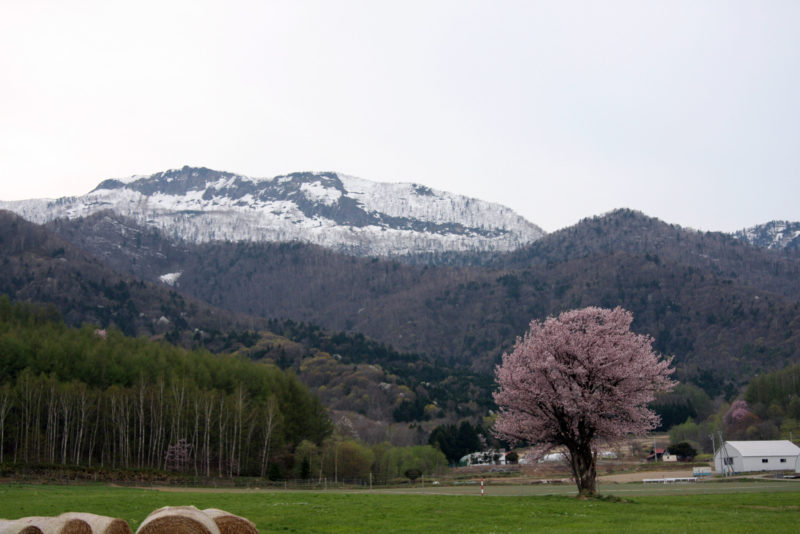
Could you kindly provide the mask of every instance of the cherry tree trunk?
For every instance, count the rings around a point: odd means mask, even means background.
[[[578,488],[579,496],[584,497],[597,496],[596,481],[596,457],[590,446],[586,445],[578,445],[574,449],[570,449],[571,467],[576,484]]]

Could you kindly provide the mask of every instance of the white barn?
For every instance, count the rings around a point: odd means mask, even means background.
[[[800,456],[800,448],[788,440],[773,440],[769,441],[727,441],[717,451],[714,458],[715,472],[729,474],[758,471],[779,471],[790,470],[794,471],[797,467]]]

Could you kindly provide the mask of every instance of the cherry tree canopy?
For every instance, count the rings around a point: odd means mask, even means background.
[[[659,417],[646,407],[657,392],[671,389],[675,384],[670,378],[669,360],[662,360],[652,350],[652,338],[631,332],[632,313],[620,308],[612,310],[590,307],[563,313],[542,322],[532,321],[528,332],[516,344],[512,352],[505,355],[496,370],[496,379],[500,389],[493,396],[500,410],[495,426],[497,436],[514,441],[525,441],[536,445],[536,450],[540,455],[556,445],[565,447],[579,490],[583,494],[595,494],[595,471],[596,443],[614,441],[632,434],[642,434],[656,427]]]

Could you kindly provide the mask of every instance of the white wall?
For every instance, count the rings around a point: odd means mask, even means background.
[[[737,451],[729,446],[728,454],[733,460],[733,466],[729,466],[725,473],[730,473],[730,467],[732,467],[734,473],[758,471],[772,471],[795,470],[800,469],[800,457],[796,456],[756,456],[744,457]],[[715,472],[722,473],[722,462],[721,451],[718,451],[714,459]],[[767,459],[766,464],[761,460]],[[780,462],[781,459],[785,459],[785,462]]]
[[[747,457],[743,458],[742,466],[742,471],[770,471],[791,470],[796,463],[797,457],[777,456],[765,456],[761,457]],[[763,459],[767,460],[767,463],[762,462]],[[779,461],[783,459],[783,464]]]

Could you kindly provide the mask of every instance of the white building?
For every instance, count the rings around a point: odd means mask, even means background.
[[[668,450],[667,450],[663,453],[662,457],[662,461],[665,462],[676,462],[679,460],[678,459],[677,455],[673,454]]]
[[[777,471],[790,470],[794,471],[797,467],[800,456],[800,448],[787,440],[773,440],[771,441],[727,441],[716,452],[714,459],[715,471],[719,473],[731,474],[758,471]]]
[[[506,465],[505,450],[501,449],[499,452],[493,449],[487,451],[470,453],[464,456],[459,460],[458,465],[461,467],[479,465]]]

